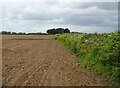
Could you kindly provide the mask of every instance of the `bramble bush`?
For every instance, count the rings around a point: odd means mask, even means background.
[[[114,32],[110,33],[106,33],[100,34],[95,33],[91,34],[79,33],[63,34],[60,34],[55,36],[57,40],[61,41],[61,42],[78,56],[78,63],[80,63],[83,67],[87,69],[91,69],[92,71],[97,73],[109,75],[112,79],[115,85],[120,85],[120,37],[118,32]]]

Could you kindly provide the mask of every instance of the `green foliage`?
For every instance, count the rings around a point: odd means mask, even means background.
[[[116,85],[120,85],[120,37],[118,32],[108,33],[99,34],[95,33],[91,34],[79,33],[74,33],[76,32],[70,34],[66,34],[56,35],[56,39],[57,39],[62,42],[63,42],[65,46],[66,46],[74,52],[78,57],[78,62],[81,63],[84,68],[93,70],[94,72],[99,73],[105,74],[110,76],[115,84]]]
[[[50,34],[59,34],[66,33],[70,33],[70,30],[67,28],[63,29],[65,28],[55,28],[57,29],[54,28],[52,29],[47,30],[47,33]]]

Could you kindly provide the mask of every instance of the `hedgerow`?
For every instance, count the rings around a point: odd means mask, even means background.
[[[120,85],[120,37],[118,32],[114,32],[110,33],[99,34],[95,33],[91,34],[79,33],[81,34],[77,33],[65,34],[57,35],[55,36],[57,40],[61,41],[66,46],[78,56],[78,60],[77,60],[82,66],[83,67],[87,69],[91,69],[92,71],[97,73],[109,75],[112,79],[115,85]]]

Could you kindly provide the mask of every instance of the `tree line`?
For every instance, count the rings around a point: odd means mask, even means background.
[[[48,33],[35,32],[37,33],[31,33],[19,32],[15,32],[5,31],[1,31],[0,34],[7,35],[41,35],[54,34],[59,34],[66,33],[70,33],[70,30],[67,28],[55,28],[57,29],[54,28],[52,29],[48,29],[46,32]]]
[[[47,35],[47,33],[35,32],[37,33],[31,33],[19,32],[13,32],[7,31],[4,31],[0,32],[0,34],[7,35]]]
[[[57,29],[54,28],[52,29],[48,29],[47,32],[49,34],[59,34],[66,33],[70,33],[70,30],[67,28],[63,29],[65,28],[55,28]]]

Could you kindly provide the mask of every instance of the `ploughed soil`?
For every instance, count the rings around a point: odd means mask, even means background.
[[[2,36],[2,85],[5,86],[15,86],[13,85],[20,86],[111,86],[112,84],[112,82],[107,78],[103,76],[95,74],[89,71],[87,71],[81,68],[80,65],[77,64],[77,59],[75,55],[71,53],[59,42],[54,39],[53,36],[49,35],[5,35],[7,36]]]

